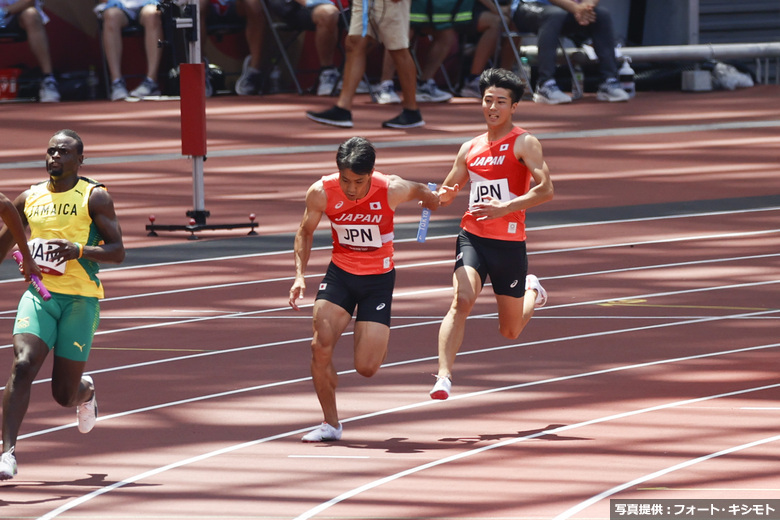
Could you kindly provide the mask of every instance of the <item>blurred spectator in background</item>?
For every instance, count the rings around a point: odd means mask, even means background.
[[[105,0],[94,9],[102,21],[103,42],[110,78],[110,100],[123,100],[128,97],[141,98],[160,95],[160,89],[157,82],[157,77],[162,55],[162,51],[157,42],[163,39],[161,13],[157,10],[158,0]],[[122,37],[122,30],[131,24],[138,24],[144,28],[144,45],[147,63],[146,78],[129,94],[121,71],[123,42]]]
[[[249,51],[249,55],[245,57],[242,68],[242,72],[235,85],[236,94],[244,96],[259,94],[262,86],[260,70],[262,57],[262,50],[265,34],[265,13],[259,0],[199,0],[202,42],[204,42],[207,34],[207,22],[211,20],[244,18],[245,22],[245,37]],[[209,80],[207,70],[206,81],[206,96],[210,97],[213,93],[213,88]],[[205,46],[200,47],[205,51]]]
[[[416,102],[421,103],[450,101],[452,94],[439,88],[434,78],[446,59],[458,44],[458,35],[455,28],[457,23],[461,28],[471,23],[473,0],[412,0],[410,18],[410,35],[413,39],[416,33],[418,40],[425,37],[430,43],[422,60],[417,52],[419,74],[416,92]],[[395,90],[393,79],[395,70],[387,52],[385,52],[380,82],[377,88],[377,103],[382,104],[400,103],[400,98]]]
[[[20,28],[26,32],[29,46],[41,69],[43,76],[39,90],[39,102],[60,102],[60,94],[57,82],[53,74],[53,69],[48,40],[44,25],[50,20],[42,9],[42,0],[0,0],[0,32],[5,28],[12,29]]]
[[[329,109],[319,112],[307,111],[306,116],[313,121],[328,125],[347,128],[353,127],[351,108],[357,88],[364,75],[368,50],[379,41],[383,43],[393,61],[398,74],[403,96],[402,101],[403,110],[398,116],[382,123],[382,127],[401,129],[419,127],[425,125],[416,100],[416,71],[414,61],[409,51],[409,24],[410,0],[375,0],[371,3],[367,2],[368,8],[364,17],[363,4],[359,1],[353,2],[349,30],[346,42],[346,61],[344,69],[343,87],[336,104]]]
[[[269,0],[269,7],[276,17],[291,27],[298,30],[314,31],[315,47],[320,69],[317,90],[317,96],[328,96],[336,93],[340,74],[335,64],[334,59],[340,36],[340,8],[333,2],[343,0]],[[346,5],[342,2],[342,9],[346,9],[350,6],[347,0]]]
[[[492,0],[475,0],[473,10],[473,14],[469,31],[470,36],[476,36],[477,40],[471,62],[469,73],[465,76],[462,87],[459,93],[461,97],[470,97],[482,99],[479,84],[480,75],[487,68],[490,61],[494,59],[502,33],[501,14],[497,12],[496,3]],[[507,47],[513,43],[508,41],[501,49],[502,53],[499,64],[492,64],[495,67],[511,68],[511,48]],[[503,16],[509,20],[510,9],[508,5],[504,6],[502,1]]]
[[[572,102],[572,98],[560,90],[554,78],[558,45],[560,36],[575,38],[591,38],[595,52],[598,58],[601,83],[597,92],[597,99],[603,101],[627,101],[629,97],[628,93],[622,89],[617,79],[618,73],[614,50],[615,45],[612,21],[608,11],[598,6],[598,0],[514,0],[512,20],[519,31],[536,33],[538,38],[538,78],[533,100],[538,103],[555,104]]]
[[[429,38],[431,42],[424,60],[419,60],[420,76],[416,94],[418,102],[442,102],[449,101],[453,95],[440,89],[433,78],[451,52],[458,44],[458,34],[455,28],[466,29],[471,23],[474,0],[412,0],[410,20],[410,26],[413,33],[417,35],[418,43],[421,38]]]
[[[375,86],[376,96],[376,102],[380,104],[401,104],[401,99],[396,90],[394,81],[395,71],[394,65],[390,56],[389,52],[385,49],[383,53],[383,61],[380,79],[380,83]]]

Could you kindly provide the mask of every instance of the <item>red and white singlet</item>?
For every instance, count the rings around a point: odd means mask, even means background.
[[[526,165],[515,156],[514,147],[516,139],[527,131],[514,126],[511,132],[498,141],[488,141],[486,133],[473,139],[471,143],[471,147],[466,156],[466,163],[471,183],[469,206],[461,221],[461,227],[467,231],[480,237],[510,241],[522,241],[526,240],[525,227],[525,211],[517,211],[500,218],[479,221],[470,212],[472,205],[489,196],[500,201],[509,201],[527,192],[530,187],[531,174]]]
[[[388,202],[388,177],[376,171],[372,174],[371,185],[366,196],[356,201],[349,201],[339,185],[339,172],[322,177],[327,200],[326,214],[331,222],[333,245],[332,260],[335,265],[352,274],[363,275],[383,274],[393,269],[394,210],[390,209]]]

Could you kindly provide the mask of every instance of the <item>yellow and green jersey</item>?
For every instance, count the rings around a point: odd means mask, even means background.
[[[32,185],[25,202],[24,212],[31,231],[31,251],[36,261],[40,262],[46,254],[45,241],[60,238],[87,246],[95,246],[101,243],[102,239],[89,213],[89,197],[93,190],[104,185],[85,177],[79,177],[77,184],[66,192],[51,192],[48,188],[48,181]],[[103,286],[97,276],[99,269],[98,263],[83,258],[66,261],[64,274],[58,275],[44,273],[43,281],[49,291],[66,294],[102,298],[104,294]]]

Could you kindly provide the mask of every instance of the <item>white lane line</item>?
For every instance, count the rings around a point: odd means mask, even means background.
[[[353,489],[315,507],[298,516],[293,520],[307,520],[333,506],[357,495],[385,484],[430,468],[453,462],[494,449],[500,448],[547,435],[553,435],[583,427],[626,418],[638,415],[720,398],[728,397],[780,387],[780,383],[697,398],[674,402],[590,420],[575,424],[551,429],[520,437],[504,440],[495,444],[474,449],[408,469]],[[780,435],[771,438],[730,449],[733,451],[761,443],[769,442],[780,439]],[[667,469],[667,473],[687,466],[683,464]],[[560,516],[554,520],[562,520],[572,515]],[[638,479],[628,484],[639,483],[645,481]],[[571,515],[582,509],[572,508]],[[594,502],[600,500],[601,496],[593,498]],[[615,493],[621,489],[613,488]],[[721,454],[725,454],[729,450],[724,450]]]
[[[546,312],[556,309],[594,305],[613,302],[617,300],[636,299],[644,299],[663,296],[672,296],[719,290],[739,289],[743,288],[780,283],[779,279],[766,281],[727,285],[658,293],[648,293],[636,295],[624,295],[603,299],[548,306],[539,311]],[[291,310],[288,306],[253,311],[246,311],[223,314],[215,316],[195,317],[184,319],[175,319],[162,322],[115,329],[98,331],[95,336],[180,325],[190,323],[245,317]],[[445,291],[451,291],[451,286],[430,289],[398,292],[393,298],[400,298]],[[4,344],[0,349],[12,348],[12,344]],[[310,307],[314,304],[301,304],[301,308]],[[233,350],[218,351],[218,353],[228,353]],[[578,276],[588,276],[587,272]],[[496,315],[493,313],[486,316]],[[427,325],[427,322],[420,325]]]
[[[742,210],[648,217],[600,221],[581,223],[571,223],[542,226],[528,226],[527,231],[574,228],[584,226],[595,226],[672,219],[692,218],[725,215],[733,216],[738,213],[751,213],[769,211],[779,211],[780,207],[768,207]],[[166,262],[160,262],[141,265],[129,266],[106,267],[100,270],[104,273],[160,267],[175,265],[178,266],[209,262],[221,262],[227,260],[241,259],[291,254],[292,249],[257,253],[221,256]],[[689,237],[680,237],[642,242],[634,242],[622,244],[587,246],[573,250],[601,249],[607,247],[623,247],[630,245],[668,243],[689,240],[700,240],[746,236],[776,233],[780,230],[774,229],[710,235],[704,235]],[[562,249],[539,252],[529,252],[529,254],[547,254],[555,252],[571,251],[573,249]],[[429,239],[453,239],[456,235],[440,235]],[[0,284],[9,283],[19,283],[17,278],[0,280]],[[331,246],[314,247],[311,251],[322,251],[329,250]],[[416,242],[415,238],[395,240],[396,243]]]
[[[581,427],[624,418],[650,412],[698,402],[779,387],[780,384],[775,384],[675,402],[608,416],[511,439],[428,463],[378,480],[373,483],[357,488],[325,503],[296,518],[296,520],[303,520],[359,493],[405,476],[436,466],[451,462],[489,450],[550,434],[555,434]],[[77,498],[39,518],[38,520],[50,520],[92,499],[129,484],[178,468],[246,448],[300,434],[310,431],[312,427],[308,427],[226,447],[163,466],[114,483]],[[700,355],[612,368],[564,377],[553,378],[548,382],[554,382],[656,365],[667,364],[685,360],[711,357],[715,354]],[[439,401],[426,400],[418,403],[363,415],[343,420],[343,424],[426,406],[442,405]],[[461,400],[486,394],[542,384],[547,382],[532,382],[455,396]],[[726,352],[738,352],[779,347],[780,343],[770,345],[756,346]]]
[[[612,495],[629,488],[668,474],[715,458],[772,442],[780,441],[780,435],[774,436],[732,447],[683,462],[638,478],[612,488],[594,496],[576,505],[556,516],[553,520],[565,520],[586,508]]]
[[[617,127],[587,130],[539,132],[535,134],[539,140],[599,138],[617,136],[621,137],[660,134],[702,132],[721,130],[736,130],[770,128],[780,126],[780,120],[763,120],[761,121],[732,121],[728,122],[629,127]],[[235,149],[218,149],[209,151],[209,157],[235,157],[265,155],[296,155],[316,153],[328,153],[332,151],[332,145],[297,145],[299,146],[267,147],[243,147]],[[128,155],[114,155],[89,159],[89,165],[98,165],[146,162],[181,161],[182,155],[177,152],[168,153],[162,151],[155,153]],[[446,146],[460,146],[469,137],[459,136],[455,137],[378,142],[374,146],[379,149]],[[39,160],[0,163],[0,170],[13,169],[41,168]]]
[[[562,229],[587,226],[630,223],[656,221],[659,220],[670,220],[692,218],[741,214],[778,211],[780,207],[763,207],[761,208],[752,208],[732,211],[728,210],[722,211],[714,211],[663,215],[632,218],[587,222],[532,226],[527,228],[530,231],[539,230]]]
[[[544,344],[584,339],[663,328],[710,322],[743,319],[753,319],[764,316],[780,314],[780,309],[769,309],[769,310],[714,316],[696,317],[686,320],[675,319],[670,322],[589,333],[499,346],[469,351],[461,351],[456,355],[464,356]],[[223,350],[206,351],[197,353],[89,371],[89,374],[107,373],[199,358],[267,348],[311,341],[311,336],[301,338],[251,345]],[[441,324],[438,319],[402,325],[392,325],[390,329],[401,329]],[[550,309],[585,305],[614,301],[615,300],[597,300],[549,307]],[[436,356],[425,357],[388,364],[381,366],[391,366],[399,364],[409,364],[434,360]],[[154,327],[152,325],[102,332],[106,334]],[[737,287],[780,283],[780,280],[739,285]],[[470,320],[494,316],[495,312],[487,314],[470,316]],[[202,321],[214,318],[193,318],[179,323]],[[50,378],[34,380],[33,384],[51,382]],[[714,290],[708,287],[700,290],[678,291],[682,293]],[[648,298],[653,296],[647,294],[630,298]],[[675,294],[666,292],[657,294],[664,295]],[[344,336],[353,334],[347,330]],[[6,345],[0,348],[8,348],[12,345]],[[726,288],[733,288],[736,286],[726,286]],[[155,324],[160,327],[165,324]]]
[[[288,458],[303,458],[307,459],[311,458],[316,459],[369,459],[371,456],[346,456],[340,455],[342,456],[332,455],[288,455]]]
[[[450,401],[503,391],[521,389],[559,382],[661,365],[756,351],[780,347],[780,343],[762,345],[668,359],[614,367],[583,373],[561,376],[543,380],[527,382],[465,394],[450,396]],[[266,389],[303,383],[311,380],[310,376],[298,378],[227,391],[158,404],[108,415],[102,415],[96,419],[100,422],[122,417],[214,399],[264,390]],[[343,419],[342,422],[349,422],[387,414],[393,411],[403,411],[421,406],[432,405],[436,402],[427,400],[421,403],[378,412],[372,412],[350,419]],[[78,423],[74,422],[18,436],[20,440],[31,438],[75,427]],[[429,362],[438,359],[434,356],[430,357],[395,362],[382,365],[383,369],[423,362]],[[502,346],[464,353],[462,354],[485,353],[506,348]],[[357,370],[352,369],[337,372],[339,376],[354,374]],[[100,371],[94,371],[89,374],[112,371],[111,368]],[[514,345],[516,347],[527,346],[531,343]],[[598,338],[598,333],[586,336]],[[571,338],[561,338],[556,341],[563,341]],[[534,344],[543,344],[549,341],[541,341]]]

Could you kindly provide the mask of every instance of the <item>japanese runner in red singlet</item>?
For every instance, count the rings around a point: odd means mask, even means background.
[[[479,83],[487,132],[462,145],[451,169],[438,191],[443,205],[451,203],[460,189],[469,184],[469,203],[461,222],[462,229],[456,241],[453,281],[454,296],[451,306],[440,327],[438,345],[439,368],[436,382],[429,395],[434,399],[447,399],[451,393],[453,364],[462,344],[467,319],[485,283],[490,279],[498,308],[498,330],[504,336],[511,339],[517,338],[531,318],[535,308],[546,303],[546,294],[537,277],[527,272],[525,213],[527,209],[549,201],[553,196],[553,187],[539,141],[527,131],[515,126],[511,119],[523,94],[523,85],[516,75],[503,69],[488,69],[481,74]]]
[[[529,191],[531,175],[526,165],[515,156],[515,140],[527,131],[515,126],[507,135],[496,141],[490,141],[486,133],[472,140],[466,159],[470,182],[469,207],[461,221],[461,227],[469,232],[482,237],[502,240],[525,241],[525,210],[516,211],[494,219],[480,219],[470,212],[476,203],[484,202],[485,197],[491,197],[502,202],[508,202]]]
[[[342,426],[339,421],[335,392],[338,378],[332,360],[335,345],[355,314],[354,333],[354,363],[356,371],[367,378],[377,371],[387,355],[392,297],[395,279],[393,260],[393,218],[396,207],[403,202],[420,200],[427,209],[437,209],[440,203],[438,194],[433,192],[424,184],[405,180],[395,175],[385,175],[374,170],[376,150],[366,138],[352,137],[340,145],[336,158],[339,172],[324,177],[312,184],[306,194],[306,206],[301,224],[296,234],[294,247],[296,274],[290,293],[289,303],[293,309],[298,310],[297,300],[303,297],[306,286],[305,272],[310,258],[314,233],[323,215],[327,215],[331,225],[332,248],[331,261],[318,289],[313,308],[313,330],[311,371],[315,389],[323,414],[323,423],[303,437],[304,442],[336,441],[342,437]]]
[[[327,207],[325,212],[331,223],[333,245],[332,262],[347,272],[358,275],[386,273],[393,268],[392,256],[393,252],[394,225],[393,221],[394,211],[388,204],[388,177],[376,170],[371,177],[371,183],[368,193],[363,197],[354,201],[348,199],[340,185],[340,172],[322,178],[323,187],[327,196]]]

